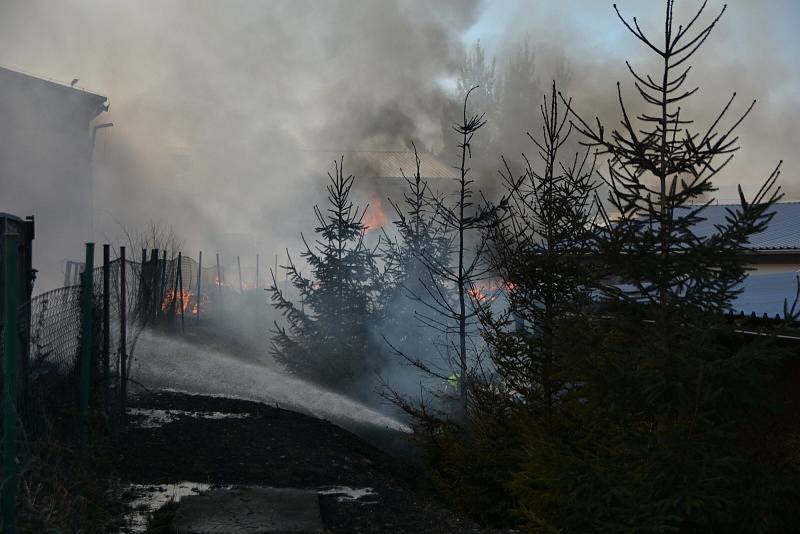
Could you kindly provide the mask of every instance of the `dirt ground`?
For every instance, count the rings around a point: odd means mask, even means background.
[[[187,412],[219,412],[227,414],[247,414],[247,417],[205,418],[179,415],[163,426],[144,428],[134,420],[128,429],[118,435],[112,447],[115,467],[124,483],[151,485],[190,481],[215,485],[253,485],[315,489],[343,486],[355,488],[372,488],[372,494],[357,500],[344,499],[334,494],[320,495],[321,512],[326,531],[333,533],[430,533],[499,532],[480,528],[469,520],[446,509],[420,478],[416,466],[380,451],[353,434],[329,422],[279,408],[241,400],[160,392],[139,396],[131,402],[132,408],[146,410],[177,410]],[[171,508],[157,515],[152,524],[167,525]],[[150,532],[160,532],[159,527],[152,526]]]

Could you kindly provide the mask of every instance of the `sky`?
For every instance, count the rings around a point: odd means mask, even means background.
[[[701,86],[701,93],[694,100],[700,115],[721,107],[725,98],[735,90],[742,106],[757,98],[756,108],[740,130],[742,148],[731,171],[720,177],[720,200],[729,200],[734,197],[734,185],[741,182],[750,190],[780,160],[784,160],[782,180],[788,199],[800,200],[800,158],[796,157],[794,148],[800,138],[800,65],[795,58],[800,46],[800,2],[793,0],[728,0],[725,15],[696,59],[692,82]],[[573,95],[580,110],[582,101],[591,102],[582,109],[615,112],[615,84],[618,80],[629,90],[633,82],[624,64],[627,59],[636,67],[645,66],[652,54],[632,36],[617,18],[612,1],[578,0],[554,2],[546,0],[490,0],[482,3],[480,13],[474,24],[461,35],[466,46],[479,39],[490,55],[502,56],[509,46],[526,38],[542,49],[555,44],[568,57],[575,82]],[[625,18],[637,17],[645,31],[659,37],[663,34],[663,2],[655,0],[618,0],[616,4]],[[676,5],[676,23],[687,19],[702,2],[693,0],[677,0]],[[706,8],[706,20],[721,10],[725,2],[710,0]],[[609,112],[609,123],[619,116]]]
[[[537,59],[537,91],[551,79],[551,58],[564,58],[572,75],[569,90],[578,111],[613,124],[619,117],[614,84],[621,80],[626,99],[635,100],[624,59],[645,70],[651,59],[646,49],[622,27],[609,0],[378,0],[135,0],[0,0],[0,65],[67,82],[78,77],[78,86],[110,97],[111,109],[98,120],[114,122],[114,127],[98,134],[96,169],[96,241],[112,240],[121,226],[137,227],[152,219],[173,226],[190,249],[214,250],[232,236],[242,236],[241,246],[262,251],[262,257],[298,244],[300,231],[313,231],[311,203],[322,199],[326,169],[308,169],[296,149],[405,148],[411,139],[447,160],[455,142],[450,134],[453,80],[467,50],[478,38],[501,68],[522,40],[528,40]],[[742,150],[720,181],[720,198],[732,198],[732,186],[739,182],[752,189],[784,158],[783,180],[789,198],[800,200],[797,141],[800,137],[800,68],[794,58],[799,39],[800,3],[796,0],[730,0],[725,16],[697,59],[691,81],[703,87],[689,107],[702,125],[735,89],[739,95],[735,108],[741,110],[755,97],[759,104],[740,130]],[[625,16],[639,16],[645,30],[660,31],[664,3],[656,0],[618,0]],[[701,2],[678,0],[678,19]],[[709,0],[709,15],[722,8],[722,1]]]

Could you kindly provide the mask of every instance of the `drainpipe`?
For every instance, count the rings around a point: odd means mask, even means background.
[[[94,166],[93,155],[95,147],[97,131],[100,129],[113,127],[114,123],[105,123],[93,126],[91,136],[90,159],[90,167],[89,171],[90,177],[90,202],[91,234],[88,239],[88,241],[94,241],[94,219],[95,215],[94,210]]]

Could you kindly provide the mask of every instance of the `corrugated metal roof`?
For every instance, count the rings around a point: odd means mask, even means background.
[[[742,290],[731,303],[731,309],[736,315],[743,313],[748,316],[754,313],[759,319],[765,314],[771,319],[777,316],[784,317],[784,301],[791,309],[796,293],[798,272],[778,272],[761,274],[755,273],[749,274],[736,288]],[[625,292],[633,298],[637,293],[637,287],[631,284],[616,284],[617,288]],[[646,302],[642,298],[639,302]]]
[[[772,319],[777,315],[783,317],[784,313],[784,302],[786,301],[791,308],[797,289],[797,272],[783,272],[782,273],[750,274],[741,285],[742,291],[732,303],[732,309],[736,314],[743,312],[746,316],[755,313],[759,318],[766,314]]]
[[[774,205],[770,211],[775,213],[766,230],[752,237],[748,248],[755,251],[778,250],[800,250],[800,202],[782,202]],[[704,236],[713,233],[715,224],[723,224],[729,209],[737,209],[739,205],[731,204],[709,205],[701,214],[706,220],[696,225],[695,235]]]
[[[347,150],[343,151],[325,150],[307,150],[303,153],[310,156],[308,163],[312,171],[323,173],[330,169],[332,162],[344,156],[344,171],[362,178],[377,178],[382,179],[401,178],[403,173],[408,177],[414,176],[416,169],[415,152],[407,150]],[[420,174],[423,179],[451,179],[457,177],[456,170],[429,153],[425,152],[419,152],[420,164]]]

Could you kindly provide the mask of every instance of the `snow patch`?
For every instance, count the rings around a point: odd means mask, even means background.
[[[345,486],[335,486],[319,489],[317,493],[320,495],[331,495],[336,496],[338,502],[357,502],[360,504],[373,504],[379,500],[379,494],[370,487],[356,488]]]
[[[153,514],[159,509],[172,501],[178,502],[184,497],[204,493],[213,488],[222,489],[228,489],[239,486],[223,485],[215,485],[186,481],[182,481],[177,483],[152,485],[144,484],[130,484],[127,489],[134,494],[135,498],[128,503],[130,510],[126,515],[127,527],[124,532],[133,533],[146,532],[148,524]],[[376,504],[381,497],[372,487],[328,486],[317,489],[318,495],[328,495],[336,497],[337,502],[355,503],[363,505]],[[262,486],[247,486],[257,488]]]
[[[208,484],[183,481],[173,484],[148,485],[132,484],[128,488],[136,494],[137,498],[129,503],[131,510],[126,516],[128,524],[128,533],[146,532],[148,522],[153,513],[170,501],[178,501],[183,497],[207,491],[212,486]]]
[[[190,417],[208,419],[242,419],[251,417],[251,414],[245,413],[202,412],[196,412],[177,410],[143,409],[141,408],[129,408],[128,415],[140,418],[133,424],[140,428],[158,428],[174,421],[180,417]]]

